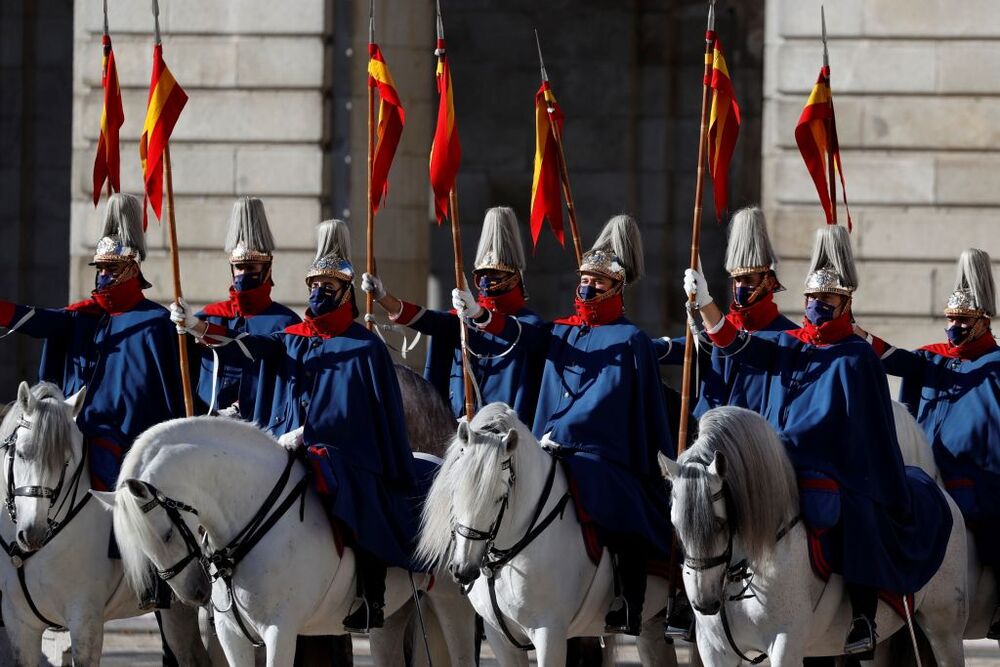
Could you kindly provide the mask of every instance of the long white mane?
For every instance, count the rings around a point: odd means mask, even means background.
[[[66,410],[65,397],[59,387],[49,382],[40,382],[31,388],[31,393],[35,399],[34,410],[31,416],[33,436],[20,452],[26,459],[39,461],[48,469],[58,469],[68,458],[73,445],[73,432],[76,427],[72,417]],[[6,441],[14,431],[23,415],[24,411],[19,402],[15,401],[11,404],[0,422],[0,441]]]
[[[474,516],[494,505],[501,492],[504,474],[501,464],[507,452],[501,446],[488,446],[513,429],[517,431],[519,441],[518,450],[539,445],[530,431],[519,419],[515,411],[504,403],[496,402],[483,407],[474,417],[471,423],[469,442],[465,442],[456,434],[449,445],[444,462],[436,477],[423,507],[421,532],[416,554],[417,561],[434,568],[445,562],[449,554],[455,522],[453,507],[457,505],[469,509]]]
[[[137,438],[123,461],[115,492],[114,530],[128,584],[137,592],[148,590],[155,575],[143,547],[160,542],[160,537],[153,532],[141,509],[141,504],[125,485],[125,480],[138,479],[158,486],[172,475],[192,474],[190,470],[173,470],[169,462],[177,455],[181,448],[194,446],[219,449],[220,466],[225,467],[230,452],[237,449],[241,458],[265,457],[269,459],[282,450],[280,445],[269,435],[249,423],[217,417],[195,417],[164,422],[148,429]],[[197,506],[197,498],[177,498],[182,501]],[[170,495],[169,489],[161,489],[165,494]]]

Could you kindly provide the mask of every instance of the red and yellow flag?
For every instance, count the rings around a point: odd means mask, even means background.
[[[560,157],[551,124],[555,121],[558,132],[562,132],[564,117],[547,80],[543,80],[535,98],[536,142],[532,188],[530,222],[533,243],[536,247],[543,224],[547,218],[557,240],[564,245],[563,218],[559,163]]]
[[[795,130],[796,141],[817,190],[828,224],[837,224],[835,173],[839,174],[848,221],[848,229],[852,229],[852,221],[847,203],[846,184],[843,174],[836,127],[829,67],[823,66],[801,115]]]
[[[368,87],[377,88],[380,100],[378,114],[376,141],[372,168],[370,197],[373,210],[377,211],[388,192],[388,175],[401,135],[405,120],[405,113],[398,96],[392,76],[378,46],[371,42],[369,46]]]
[[[161,44],[156,44],[153,53],[153,63],[146,117],[139,143],[139,152],[143,169],[145,188],[145,198],[150,203],[157,218],[160,219],[162,212],[163,178],[163,154],[179,116],[188,99],[186,93],[176,81],[163,59]],[[146,207],[144,202],[144,230],[147,225]]]
[[[454,186],[461,158],[461,148],[457,128],[450,67],[445,52],[445,43],[443,39],[437,39],[437,52],[441,54],[437,64],[436,78],[439,95],[439,107],[436,128],[430,154],[430,180],[434,195],[435,211],[438,223],[448,216],[449,195]]]
[[[739,109],[720,42],[713,34],[714,49],[712,57],[712,72],[710,80],[705,82],[713,89],[708,136],[708,150],[709,170],[712,178],[717,219],[721,222],[728,211],[728,173],[741,122]]]
[[[100,124],[100,133],[93,171],[93,198],[95,207],[99,202],[101,191],[106,181],[110,182],[112,191],[120,192],[120,165],[119,132],[124,120],[123,107],[119,82],[111,40],[108,34],[102,36],[103,51],[102,74],[102,85],[104,92],[104,100]]]

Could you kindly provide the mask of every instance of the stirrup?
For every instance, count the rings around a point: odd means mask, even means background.
[[[870,619],[864,616],[858,616],[853,618],[845,644],[844,655],[857,656],[863,659],[869,659],[874,651],[877,637],[874,624]]]
[[[694,642],[696,618],[690,605],[683,593],[679,593],[675,599],[668,615],[664,622],[664,637],[671,641],[675,639],[681,639],[688,642]]]
[[[348,632],[363,634],[367,634],[371,629],[383,628],[384,622],[384,610],[382,606],[371,604],[364,598],[360,598],[361,603],[356,610],[348,614],[341,623]]]
[[[624,596],[618,596],[612,603],[612,609],[606,614],[604,632],[607,634],[622,634],[634,636],[641,635],[642,621],[640,614],[633,614],[630,610],[630,606]]]

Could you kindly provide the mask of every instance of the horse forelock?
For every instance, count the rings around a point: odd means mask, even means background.
[[[768,559],[773,551],[778,531],[798,508],[798,493],[795,473],[781,441],[766,420],[756,413],[742,408],[724,406],[709,411],[700,420],[698,440],[677,460],[682,466],[682,480],[677,490],[682,509],[691,506],[691,511],[681,510],[683,528],[678,528],[683,540],[687,530],[702,548],[714,539],[715,529],[708,468],[718,451],[725,460],[723,477],[730,528],[752,561],[759,563]],[[695,471],[688,478],[684,473],[689,470]]]
[[[59,469],[71,458],[75,423],[65,403],[65,397],[59,387],[49,382],[40,382],[30,389],[36,401],[34,411],[27,416],[31,424],[31,435],[20,449],[21,454],[27,461],[38,461],[48,469]],[[0,440],[5,441],[11,436],[25,415],[19,403],[15,401],[9,407],[0,424]]]

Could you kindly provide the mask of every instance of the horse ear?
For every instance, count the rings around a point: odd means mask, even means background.
[[[134,478],[130,478],[125,480],[126,485],[132,495],[137,498],[146,500],[152,497],[152,492],[146,482]]]
[[[22,412],[27,413],[32,412],[35,406],[34,398],[30,390],[30,387],[27,382],[23,381],[18,385],[17,402]]]
[[[89,492],[106,510],[114,510],[116,502],[116,496],[115,492],[104,492],[91,489]]]
[[[676,479],[680,474],[680,465],[675,461],[666,456],[662,452],[658,454],[658,461],[660,466],[661,474],[664,479],[671,480]]]
[[[86,384],[75,394],[66,400],[65,402],[71,409],[73,418],[76,419],[83,407],[87,392]]]
[[[519,436],[516,429],[510,429],[504,437],[503,442],[505,448],[508,453],[513,452],[517,447]]]
[[[715,451],[713,460],[708,468],[708,472],[720,478],[724,478],[726,473],[726,460],[722,452],[717,450]]]
[[[457,436],[460,442],[464,444],[468,444],[470,437],[470,429],[468,420],[464,418],[459,421],[457,432]]]

